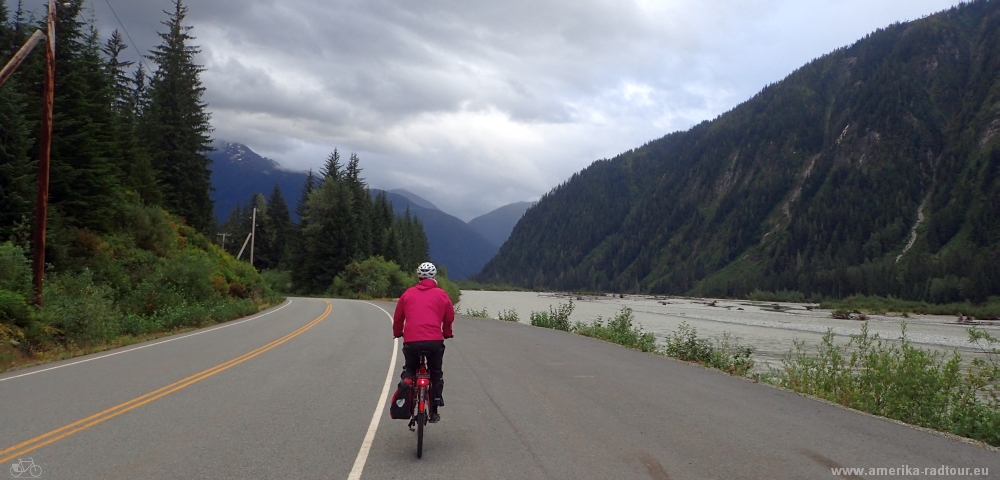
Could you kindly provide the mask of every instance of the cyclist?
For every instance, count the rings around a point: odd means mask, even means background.
[[[426,352],[428,372],[431,378],[432,385],[429,423],[436,423],[441,419],[437,408],[444,405],[442,394],[443,386],[443,377],[442,364],[445,347],[444,339],[453,337],[452,326],[454,319],[454,308],[446,292],[439,287],[435,278],[437,270],[433,263],[425,262],[417,268],[418,283],[404,292],[399,299],[394,312],[393,333],[396,338],[403,337],[402,351],[405,361],[401,378],[414,378],[419,364],[419,352]]]

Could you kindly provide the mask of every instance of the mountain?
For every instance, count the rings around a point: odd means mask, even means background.
[[[528,209],[532,206],[534,202],[517,202],[499,208],[488,213],[470,220],[467,224],[496,246],[501,246],[509,237],[514,227]]]
[[[808,298],[872,294],[940,302],[968,300],[978,302],[1000,293],[1000,118],[1000,0],[978,0],[910,23],[894,24],[809,63],[723,115],[682,132],[676,132],[608,160],[597,161],[545,195],[518,223],[509,239],[475,279],[530,287],[743,296],[754,290],[802,292]]]
[[[498,248],[460,219],[434,208],[427,208],[407,197],[393,191],[386,191],[387,196],[397,214],[403,214],[408,207],[412,216],[419,218],[424,227],[430,249],[431,262],[447,267],[448,277],[453,280],[465,279],[479,271],[496,253]],[[372,196],[377,195],[381,190],[371,189]]]
[[[404,197],[411,204],[433,210],[441,210],[430,202],[420,197],[415,194],[404,189],[394,189],[392,190],[388,190],[387,193],[392,193]]]
[[[266,198],[270,195],[276,183],[280,185],[283,196],[292,210],[301,194],[307,173],[281,169],[278,162],[258,155],[245,145],[227,142],[219,142],[214,145],[216,150],[207,155],[212,162],[209,168],[212,173],[211,179],[214,189],[212,195],[216,220],[223,221],[228,218],[233,208],[241,202],[247,202],[254,193],[262,193]],[[295,211],[291,211],[294,221],[298,221]]]

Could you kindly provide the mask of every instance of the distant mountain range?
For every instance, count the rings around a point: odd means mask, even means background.
[[[458,280],[466,278],[478,272],[495,254],[529,204],[525,202],[506,206],[473,220],[475,227],[442,211],[432,203],[404,189],[394,189],[386,192],[395,212],[402,214],[409,206],[411,214],[422,221],[429,243],[431,260],[446,267],[450,278]],[[210,153],[215,214],[218,221],[224,221],[236,205],[247,202],[256,192],[268,197],[278,183],[288,206],[292,211],[300,196],[307,173],[282,169],[277,161],[258,155],[243,143],[217,142],[215,151]],[[294,221],[299,221],[294,212],[290,211]],[[373,196],[382,190],[372,189]]]
[[[212,162],[209,168],[212,172],[211,180],[214,188],[213,195],[215,218],[222,223],[228,218],[232,210],[241,202],[245,203],[256,193],[262,193],[265,197],[269,196],[278,183],[295,222],[299,221],[293,209],[300,197],[307,173],[282,169],[279,163],[273,160],[259,155],[243,144],[219,141],[213,145],[216,149],[207,156]]]
[[[491,243],[470,226],[458,218],[441,211],[425,200],[405,190],[395,190],[386,192],[396,214],[403,214],[408,207],[412,216],[419,218],[423,225],[429,244],[431,261],[446,266],[449,278],[460,280],[475,274],[495,255],[499,247]],[[373,188],[371,192],[374,197],[380,190]],[[431,209],[421,205],[431,205]]]
[[[610,159],[597,161],[546,195],[524,215],[507,242],[475,279],[534,288],[599,290],[740,297],[762,290],[815,299],[863,294],[937,302],[983,302],[1000,289],[1000,0],[969,2],[913,22],[893,24],[813,61],[723,115],[682,132],[673,133]]]
[[[525,213],[535,202],[517,202],[499,208],[469,221],[468,225],[474,229],[490,242],[498,247],[502,246],[510,236],[515,226]]]

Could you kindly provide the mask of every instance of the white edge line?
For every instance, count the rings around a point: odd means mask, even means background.
[[[0,382],[36,374],[92,361],[126,353],[183,339],[240,324],[274,313],[288,306],[293,302],[288,298],[283,306],[236,322],[228,322],[223,325],[179,336],[172,337],[166,340],[108,354],[77,361],[17,375],[4,378],[0,378]]]
[[[386,379],[374,413],[367,432],[348,478],[348,480],[360,480],[361,475],[371,448],[376,431],[380,422],[385,403],[388,397],[397,358],[398,350],[398,343],[395,338],[393,341],[393,351]],[[377,305],[367,302],[363,302],[381,309],[389,318],[391,323],[393,319],[389,313]]]

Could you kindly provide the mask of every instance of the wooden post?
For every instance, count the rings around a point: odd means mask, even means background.
[[[45,34],[37,29],[33,34],[5,66],[0,71],[0,87],[9,78],[40,41],[45,38]]]
[[[47,207],[49,188],[49,182],[55,75],[56,11],[56,0],[49,0],[47,20],[46,73],[44,91],[42,125],[39,141],[39,166],[38,189],[35,218],[33,267],[34,277],[34,284],[36,292],[35,304],[41,307],[43,294],[43,282],[45,262],[45,249],[47,218]]]
[[[246,247],[250,240],[252,233],[248,233],[248,234],[236,258],[238,260],[241,258],[242,254],[246,248]]]

